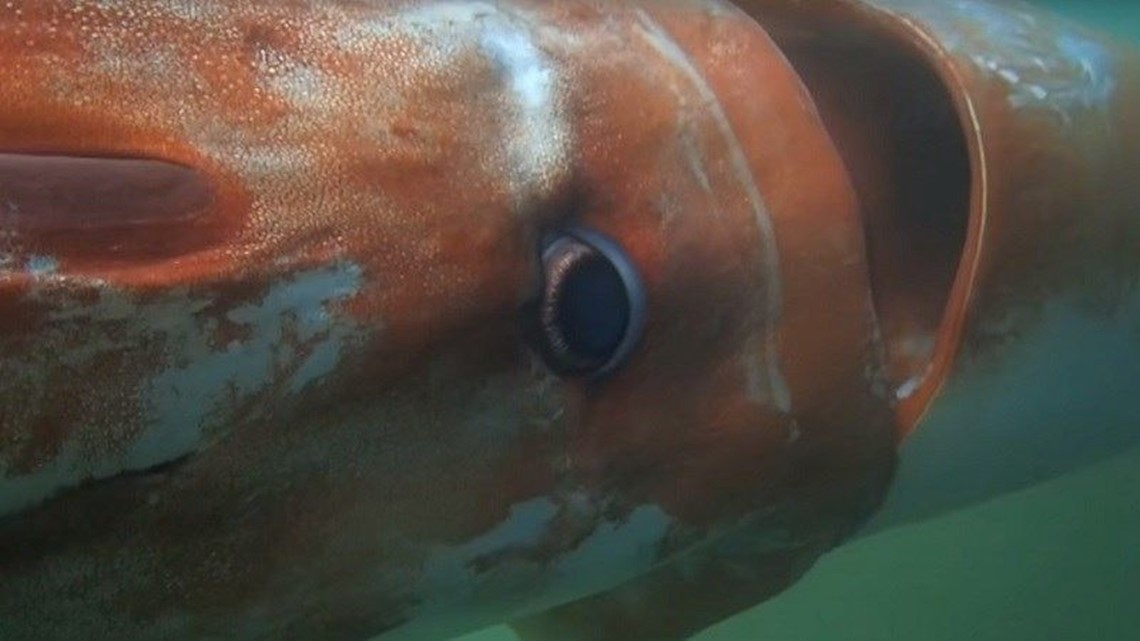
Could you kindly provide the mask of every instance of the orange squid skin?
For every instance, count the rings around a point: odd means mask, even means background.
[[[142,158],[187,168],[209,185],[208,207],[148,211],[121,193],[125,221],[62,201],[46,214],[15,207],[2,287],[4,520],[0,524],[0,619],[5,638],[288,639],[441,638],[599,591],[639,574],[763,509],[789,558],[812,557],[849,533],[880,499],[894,459],[890,409],[874,382],[873,318],[855,200],[840,160],[791,68],[756,24],[721,4],[322,2],[220,2],[22,3],[4,14],[2,60],[13,76],[0,109],[2,151],[20,157]],[[528,307],[539,288],[540,234],[569,222],[597,228],[622,244],[645,280],[651,307],[643,345],[621,373],[601,382],[556,378],[523,337]],[[95,181],[52,175],[53,184],[85,195]],[[822,333],[809,307],[843,314]],[[785,351],[828,346],[811,359],[786,359]],[[777,252],[809,255],[812,263],[778,260]],[[772,224],[782,225],[784,248],[775,248]],[[829,229],[821,245],[811,230]]]
[[[439,639],[500,621],[531,617],[518,626],[527,638],[680,638],[732,610],[774,595],[865,522],[884,499],[902,436],[921,431],[1007,295],[1053,297],[1065,275],[1132,283],[1137,225],[1124,214],[1135,195],[1059,182],[1057,172],[1114,185],[1137,161],[1136,74],[1117,73],[1107,137],[1094,138],[1082,112],[1058,121],[1008,109],[1010,88],[935,45],[957,33],[910,5],[747,1],[537,2],[138,0],[106,2],[28,0],[0,7],[0,324],[0,639]],[[540,284],[539,238],[567,223],[600,229],[624,247],[646,283],[650,320],[639,349],[621,371],[601,381],[556,377],[537,356],[526,330]],[[962,139],[966,179],[931,183],[965,191],[960,248],[934,242],[930,272],[891,239],[932,242],[913,228],[886,150],[856,110],[873,114],[896,87],[886,82],[863,99],[844,99],[844,76],[811,44],[851,23],[853,48],[880,41],[901,52],[880,68],[920,83],[939,78]],[[738,569],[745,549],[746,581],[722,581],[720,564],[684,565],[725,551],[725,564]],[[907,273],[933,273],[917,299],[898,284]],[[1088,208],[1105,217],[1069,233],[1072,212]],[[661,609],[688,592],[694,608]],[[916,355],[903,347],[917,338],[934,342]],[[1077,140],[1085,154],[1057,155]]]
[[[1050,478],[1136,444],[1139,436],[1130,398],[1137,394],[1136,285],[1140,278],[1140,193],[1132,177],[1140,166],[1140,58],[1135,49],[1024,3],[885,1],[813,3],[810,7],[768,0],[744,0],[738,4],[761,22],[800,72],[849,166],[866,221],[871,276],[897,404],[897,423],[904,446],[900,476],[879,524],[921,518]],[[914,354],[915,338],[924,338],[925,347]]]
[[[897,526],[1041,482],[1121,451],[1140,441],[1133,400],[1140,392],[1140,297],[1140,189],[1133,178],[1140,167],[1140,58],[1135,51],[1027,4],[976,1],[828,0],[817,2],[739,0],[735,3],[764,27],[802,79],[849,172],[863,221],[871,286],[883,350],[882,368],[893,394],[901,461],[887,498],[865,531]],[[515,628],[526,641],[594,639],[681,639],[772,596],[797,580],[810,565],[810,556],[781,555],[766,545],[763,522],[746,523],[683,562],[659,568],[614,590],[516,621]]]

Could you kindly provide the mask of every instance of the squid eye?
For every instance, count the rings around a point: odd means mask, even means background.
[[[542,352],[552,370],[562,375],[600,377],[610,373],[623,364],[633,352],[644,330],[646,310],[645,296],[640,277],[624,252],[613,240],[599,233],[579,228],[571,228],[549,236],[543,252],[544,288],[539,308],[539,336]]]

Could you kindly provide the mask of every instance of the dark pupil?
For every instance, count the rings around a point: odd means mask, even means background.
[[[578,357],[593,360],[609,359],[621,343],[629,323],[630,309],[624,284],[618,272],[608,260],[599,256],[585,261],[573,269],[563,284],[557,311],[558,322],[570,352]]]

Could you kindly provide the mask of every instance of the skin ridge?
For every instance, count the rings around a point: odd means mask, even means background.
[[[513,618],[526,639],[683,638],[720,618],[779,593],[876,513],[895,477],[899,440],[912,427],[894,386],[867,245],[865,196],[790,50],[812,19],[858,17],[868,34],[900,41],[944,75],[952,94],[993,90],[975,104],[979,128],[970,205],[985,206],[986,224],[957,334],[933,403],[950,397],[969,363],[1001,358],[1030,325],[1020,322],[983,347],[982,337],[1013,299],[1036,303],[1092,274],[1133,277],[1132,226],[1109,226],[1119,233],[1042,234],[1046,271],[1016,239],[1035,223],[1069,231],[1065,216],[1101,190],[1058,190],[1058,209],[1034,209],[1016,196],[1035,184],[1032,172],[999,174],[998,167],[1043,167],[1019,155],[1023,138],[990,141],[987,130],[1051,136],[1045,143],[1086,142],[1064,167],[1089,178],[1108,138],[1082,134],[1096,92],[1020,108],[1038,92],[972,56],[974,40],[951,53],[952,26],[929,26],[947,16],[923,4],[738,2],[463,1],[15,0],[0,7],[0,59],[11,72],[0,107],[0,601],[0,638],[18,640],[439,639]],[[569,224],[612,239],[644,284],[648,322],[625,366],[601,379],[558,377],[545,361],[535,311],[545,286],[542,241]],[[87,207],[95,185],[119,184],[121,206]],[[1109,95],[1126,100],[1136,89],[1121,77]],[[1120,214],[1123,202],[1098,201],[1106,218]],[[1059,76],[1097,81],[1077,64]],[[1069,122],[1055,117],[1057,105],[1077,108]],[[1134,134],[1128,114],[1108,124]],[[27,179],[29,166],[51,189]]]

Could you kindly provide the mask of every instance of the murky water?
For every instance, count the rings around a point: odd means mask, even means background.
[[[1076,474],[936,520],[888,532],[845,546],[824,558],[802,582],[782,596],[723,623],[699,636],[697,641],[963,641],[1135,641],[1140,633],[1140,544],[1140,453],[1139,449]],[[503,627],[464,637],[460,641],[513,641],[516,637]]]
[[[928,522],[879,534],[845,546],[824,558],[807,577],[784,595],[727,621],[697,637],[697,641],[964,641],[1135,641],[1140,638],[1140,472],[1139,449],[1049,483]],[[1117,0],[1042,0],[1038,3],[1140,43],[1140,3]],[[516,637],[506,628],[495,628],[454,641],[514,641]]]

